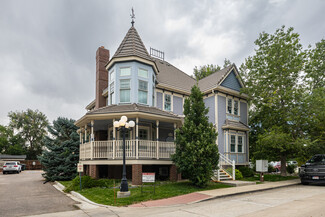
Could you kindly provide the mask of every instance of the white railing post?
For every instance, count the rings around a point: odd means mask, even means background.
[[[91,159],[93,159],[94,155],[94,146],[93,148],[94,144],[93,142],[94,140],[94,133],[93,128],[94,122],[92,119],[91,124],[91,134],[90,138],[91,142],[90,140],[91,144]]]
[[[159,159],[159,120],[156,120],[156,151],[157,157],[155,158]]]
[[[233,180],[237,180],[235,178],[235,162],[233,159],[232,164],[232,171],[233,175],[232,173],[233,179]]]
[[[116,142],[116,128],[114,126],[115,119],[113,119],[113,138],[111,138],[113,141],[112,146],[113,144],[113,150],[111,151],[113,151],[112,155],[112,159],[115,159],[115,155],[116,149],[115,150]]]
[[[220,161],[218,164],[217,177],[217,181],[220,181],[220,171],[221,167],[220,166]]]
[[[138,140],[139,132],[139,119],[137,116],[136,121],[136,159],[140,158],[139,157],[139,138]]]

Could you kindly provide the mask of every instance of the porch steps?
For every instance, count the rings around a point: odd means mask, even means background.
[[[221,169],[219,170],[220,180],[221,181],[233,180],[232,178],[225,170]],[[214,176],[211,177],[212,180],[216,182],[218,181],[218,172],[216,169],[214,172]]]

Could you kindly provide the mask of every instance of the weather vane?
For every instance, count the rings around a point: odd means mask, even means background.
[[[133,6],[131,12],[132,10],[132,14],[130,15],[132,20],[131,23],[133,28],[135,21],[134,22],[135,16]]]

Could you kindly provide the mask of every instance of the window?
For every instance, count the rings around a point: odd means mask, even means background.
[[[238,101],[236,100],[234,100],[234,113],[232,114],[237,115],[238,115]]]
[[[140,103],[147,104],[148,87],[148,82],[139,80],[138,98],[138,102]]]
[[[227,102],[227,113],[233,114],[232,113],[232,99],[228,99]]]
[[[231,148],[231,152],[235,152],[236,140],[236,136],[235,135],[231,135],[231,146],[230,144]]]
[[[244,152],[243,151],[243,137],[242,136],[238,136],[238,145],[237,143],[238,149],[236,150],[240,153]]]
[[[110,93],[110,104],[111,106],[114,102],[113,97],[114,99],[114,93]]]
[[[113,69],[110,73],[110,80],[111,82],[114,81],[115,77],[115,74]]]
[[[169,111],[171,111],[171,95],[165,94],[164,106],[164,110]]]
[[[155,88],[153,85],[152,90],[152,106],[155,106]]]
[[[131,68],[129,67],[125,67],[127,68],[120,68],[120,76],[130,76],[131,74]]]
[[[120,101],[121,103],[130,102],[130,80],[120,80]]]
[[[139,67],[138,71],[138,75],[139,77],[148,78],[148,71],[144,69],[140,69]]]
[[[148,130],[144,129],[139,129],[139,139],[142,140],[148,140]]]
[[[130,132],[131,131],[127,130],[125,132],[125,139],[128,140],[130,139]],[[122,131],[119,131],[119,140],[123,140],[123,135]]]

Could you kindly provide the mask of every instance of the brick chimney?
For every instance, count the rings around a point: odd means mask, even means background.
[[[105,49],[103,45],[97,49],[96,56],[96,88],[95,105],[95,109],[97,109],[106,106],[106,104],[105,97],[102,96],[102,92],[108,87],[108,73],[105,67],[109,60],[109,50]]]

